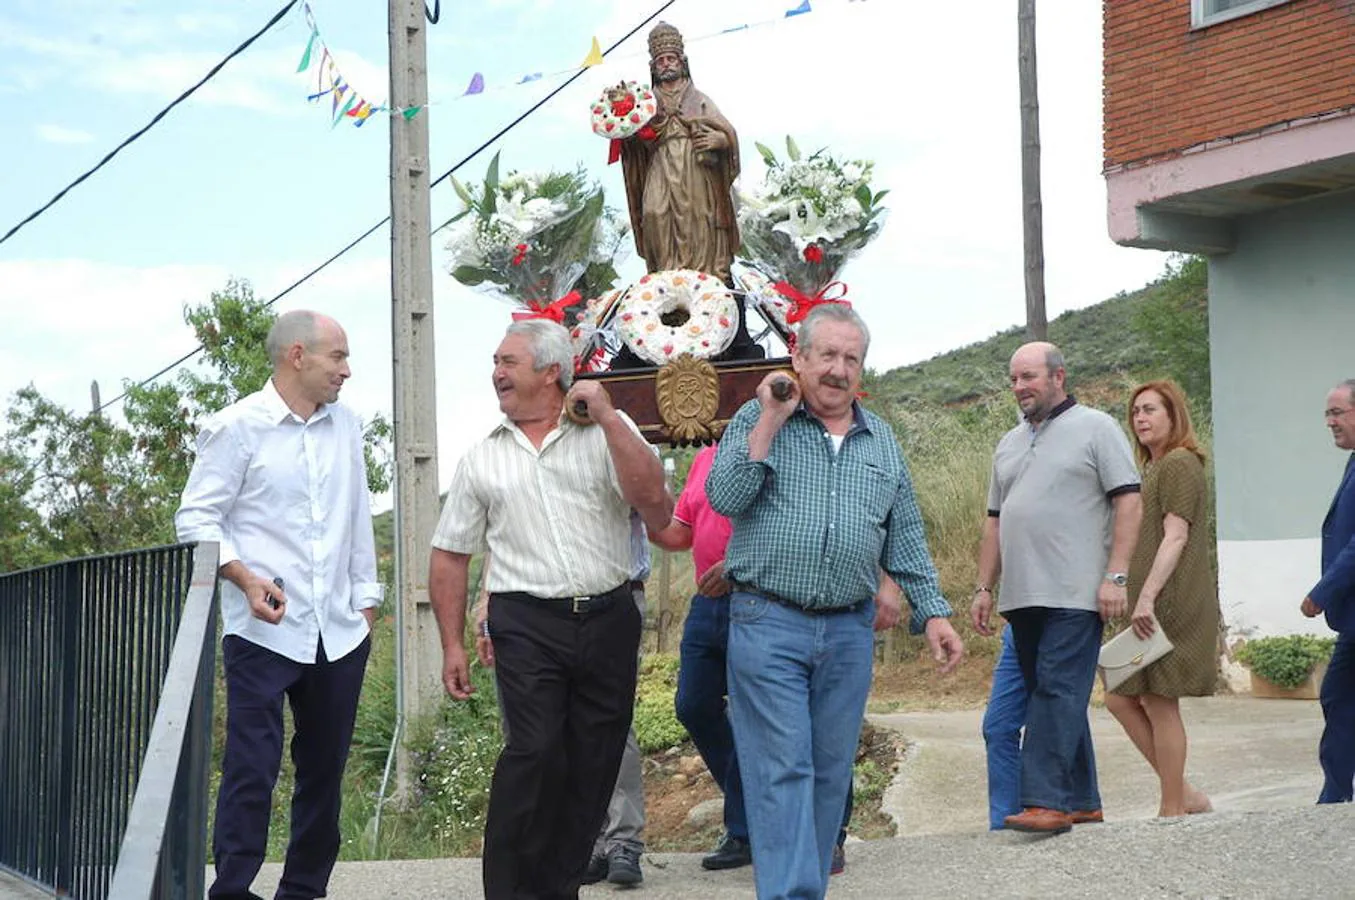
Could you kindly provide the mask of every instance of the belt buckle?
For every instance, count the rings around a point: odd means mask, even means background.
[[[590,596],[576,596],[571,599],[571,612],[576,615],[587,612],[590,603],[593,598]]]

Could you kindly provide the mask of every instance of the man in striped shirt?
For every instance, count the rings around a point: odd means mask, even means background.
[[[959,662],[964,646],[947,619],[952,611],[940,592],[906,465],[890,427],[856,402],[869,336],[863,320],[846,304],[817,306],[802,323],[792,362],[797,376],[786,399],[777,400],[771,386],[785,374],[771,373],[728,425],[706,485],[710,505],[733,522],[724,573],[734,589],[730,597],[728,655],[730,709],[752,845],[759,899],[823,897],[871,680],[876,593],[881,569],[904,588],[912,610],[910,630],[925,634],[936,659],[947,672]]]
[[[673,510],[658,456],[629,419],[613,408],[601,383],[585,381],[572,385],[573,351],[565,328],[540,318],[514,322],[494,356],[493,382],[505,420],[465,455],[457,468],[433,542],[428,588],[444,651],[443,683],[453,699],[466,699],[472,692],[464,643],[468,563],[472,554],[490,551],[488,631],[492,637],[500,699],[508,736],[491,784],[483,857],[483,883],[487,900],[575,898],[615,782],[633,709],[641,619],[631,594],[630,512],[633,507],[651,529],[666,526]],[[562,414],[565,404],[585,406],[590,424],[578,425]]]

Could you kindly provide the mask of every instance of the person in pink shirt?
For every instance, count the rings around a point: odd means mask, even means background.
[[[717,448],[708,445],[695,456],[669,526],[650,534],[650,541],[671,552],[691,549],[697,592],[691,599],[680,647],[680,664],[675,703],[677,718],[686,728],[712,775],[724,793],[724,835],[714,851],[702,858],[702,867],[709,870],[733,869],[752,862],[741,783],[732,732],[726,712],[727,677],[726,670],[729,619],[728,602],[730,587],[724,577],[724,554],[733,530],[730,521],[710,507],[704,488]],[[902,592],[884,575],[877,601],[876,629],[891,627],[898,621]],[[845,863],[841,847],[853,805],[850,790],[833,863],[833,872],[840,872]]]

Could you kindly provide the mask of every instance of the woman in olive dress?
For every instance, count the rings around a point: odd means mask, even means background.
[[[1140,385],[1131,396],[1128,423],[1134,434],[1136,455],[1143,470],[1143,514],[1138,541],[1129,568],[1130,625],[1140,637],[1148,637],[1160,626],[1174,646],[1173,651],[1125,681],[1106,696],[1106,705],[1160,778],[1160,817],[1210,811],[1209,798],[1185,780],[1187,738],[1179,707],[1179,697],[1213,695],[1217,678],[1217,649],[1220,620],[1216,581],[1211,568],[1206,524],[1207,490],[1203,452],[1198,446],[1184,394],[1174,382],[1163,380]]]

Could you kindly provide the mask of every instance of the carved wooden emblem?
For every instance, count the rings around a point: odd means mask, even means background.
[[[707,361],[697,359],[688,354],[682,354],[659,369],[655,377],[655,389],[656,403],[660,417],[668,429],[671,441],[680,444],[704,443],[714,439],[713,423],[719,407],[719,379],[716,369]]]

